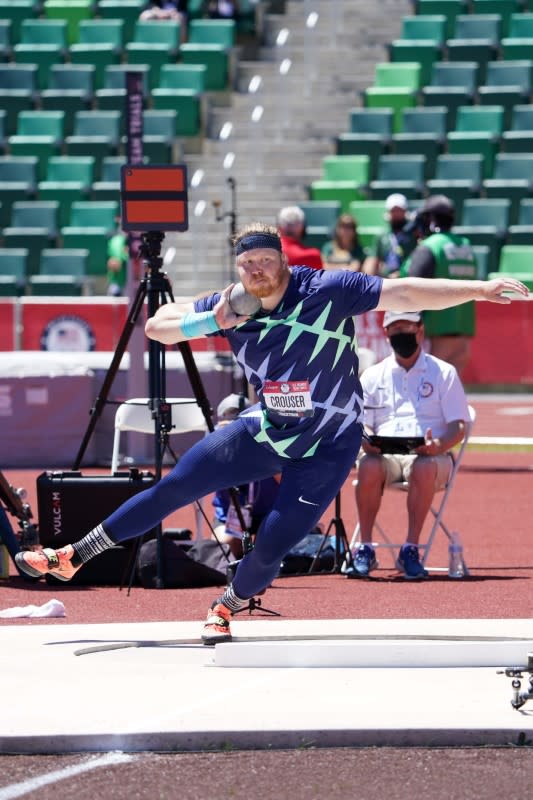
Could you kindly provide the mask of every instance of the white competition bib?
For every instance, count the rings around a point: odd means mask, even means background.
[[[265,404],[268,410],[284,416],[297,417],[307,417],[313,415],[313,408],[310,390],[310,386],[308,381],[290,381],[286,382],[274,381],[266,381],[263,386],[263,396]]]

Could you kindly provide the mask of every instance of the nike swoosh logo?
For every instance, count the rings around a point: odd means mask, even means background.
[[[298,499],[301,503],[307,504],[315,506],[317,506],[320,504],[305,500],[301,495]]]

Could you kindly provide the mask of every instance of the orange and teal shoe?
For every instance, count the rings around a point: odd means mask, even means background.
[[[205,645],[213,645],[224,642],[230,642],[232,638],[230,629],[231,611],[221,603],[216,603],[208,612],[207,619],[202,632],[201,639]]]
[[[47,548],[37,551],[22,551],[16,554],[15,561],[20,570],[32,577],[39,577],[50,574],[62,581],[69,581],[80,568],[83,565],[74,566],[72,563],[72,558],[74,554],[74,549],[70,544],[56,550]]]

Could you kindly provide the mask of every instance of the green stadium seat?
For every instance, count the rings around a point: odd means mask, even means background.
[[[96,201],[115,201],[119,195],[120,191],[120,173],[121,167],[126,161],[125,156],[109,156],[102,159],[100,180],[93,181],[92,185],[91,194],[92,199]]]
[[[59,203],[56,201],[16,201],[12,207],[10,225],[13,227],[20,227],[24,228],[39,227],[47,230],[51,239],[56,238],[58,230],[58,221]]]
[[[195,19],[190,22],[188,29],[188,33],[187,42],[194,44],[212,44],[221,45],[227,49],[234,47],[236,39],[236,24],[234,20],[212,19]]]
[[[44,45],[53,45],[59,48],[65,54],[67,47],[67,22],[63,19],[52,20],[44,19],[26,19],[22,21],[18,44],[39,46]]]
[[[5,227],[2,232],[3,247],[17,249],[23,248],[27,249],[28,253],[26,265],[28,276],[36,274],[42,250],[53,245],[46,229],[35,227]]]
[[[166,64],[161,69],[160,86],[152,91],[154,110],[174,112],[176,116],[176,127],[174,136],[200,136],[203,132],[208,112],[206,100],[204,96],[207,67],[204,64]]]
[[[119,110],[99,111],[80,111],[76,113],[74,123],[74,134],[65,138],[66,153],[71,156],[79,156],[92,155],[95,159],[97,171],[103,157],[117,154],[120,138],[120,129],[123,116]]]
[[[21,111],[18,116],[16,134],[8,138],[9,148],[12,155],[27,156],[35,155],[38,159],[38,180],[44,179],[47,161],[50,156],[60,153],[63,140],[64,116],[64,111]]]
[[[455,126],[457,109],[461,106],[473,103],[477,89],[478,65],[476,62],[441,62],[434,64],[431,79],[431,83],[422,89],[422,99],[425,106],[446,106],[448,110],[447,126],[449,130]]]
[[[0,226],[4,227],[10,223],[12,204],[17,201],[26,201],[34,197],[37,183],[38,159],[34,156],[1,156],[0,161]]]
[[[158,47],[155,45],[148,45],[140,43],[129,43],[126,47],[126,53],[129,70],[134,70],[138,67],[147,68],[146,74],[149,80],[150,88],[154,88],[159,85],[159,81],[161,69],[169,62],[169,56],[167,50],[163,47]]]
[[[26,266],[28,254],[27,248],[0,248],[0,296],[22,296],[25,292],[27,280]]]
[[[143,123],[143,153],[150,163],[173,163],[179,160],[181,155],[177,141],[177,112],[173,110],[156,110],[152,109],[144,112]]]
[[[95,90],[103,87],[104,82],[105,70],[110,65],[120,63],[120,54],[112,44],[106,43],[98,43],[92,44],[78,42],[71,45],[69,51],[69,57],[72,65],[91,65],[93,68],[93,86]]]
[[[421,85],[425,85],[429,82],[433,65],[437,61],[441,58],[442,52],[441,46],[436,41],[412,40],[395,39],[389,46],[389,53],[390,61],[395,63],[410,62],[415,62],[420,64],[420,77]]]
[[[124,40],[124,20],[120,19],[87,19],[80,21],[78,42],[79,44],[90,45],[100,44],[111,45],[119,55],[122,53]]]
[[[173,89],[184,89],[193,90],[200,94],[204,92],[206,87],[206,73],[207,69],[205,65],[197,64],[168,64],[162,67],[160,78],[160,88]]]
[[[511,122],[513,106],[517,104],[530,102],[532,82],[533,60],[523,60],[521,61],[504,61],[492,62],[487,65],[487,73],[485,85],[478,87],[479,103],[486,105],[502,105],[506,112],[505,127],[509,126]]]
[[[126,75],[128,71],[131,71],[132,67],[126,64],[114,64],[106,67],[105,70],[103,88],[99,89],[95,92],[95,98],[98,110],[105,111],[117,111],[124,113],[126,98]],[[149,93],[149,80],[150,66],[147,64],[137,64],[134,68],[135,71],[142,74],[143,78],[143,94],[145,103]]]
[[[64,112],[64,135],[70,135],[73,130],[75,114],[79,111],[88,110],[93,98],[95,67],[89,64],[69,64],[61,65],[57,64],[51,68],[48,87],[41,92],[40,99],[43,110],[58,110]]]
[[[43,7],[45,17],[50,20],[65,20],[67,25],[67,34],[68,42],[71,43],[78,41],[79,31],[79,25],[81,21],[92,17],[92,12],[93,0],[45,0]]]
[[[168,54],[169,58],[176,59],[178,55],[179,51],[181,35],[181,23],[177,20],[166,20],[162,21],[137,19],[135,23],[133,37],[126,47],[130,44],[142,44],[150,48],[157,46],[163,47]],[[191,23],[191,26],[196,23]]]
[[[177,115],[177,135],[185,137],[197,137],[202,135],[204,127],[203,107],[200,93],[193,89],[156,88],[152,92],[153,110],[168,110],[175,111]]]
[[[497,261],[501,247],[505,239],[509,220],[511,201],[505,198],[495,199],[466,199],[463,206],[461,224],[454,226],[454,233],[468,237],[472,245],[484,245],[489,247],[489,271],[496,269]]]
[[[388,108],[392,109],[394,114],[393,131],[396,133],[400,131],[401,125],[402,113],[405,108],[411,108],[417,106],[416,97],[416,93],[409,89],[401,88],[390,88],[368,87],[363,93],[364,104],[366,108]]]
[[[380,88],[405,88],[417,93],[421,83],[421,70],[419,62],[412,62],[392,63],[388,62],[386,63],[378,63],[375,67],[375,73],[374,86]]]
[[[43,249],[39,266],[39,274],[30,276],[29,287],[32,295],[47,296],[80,296],[83,291],[83,286],[86,281],[86,266],[89,252],[86,248],[73,250],[74,249]]]
[[[497,272],[489,273],[489,279],[500,277],[504,275],[517,278],[527,285],[530,290],[533,291],[533,246],[517,245],[506,244],[502,248],[500,255],[499,266]]]
[[[59,204],[58,225],[61,227],[67,224],[72,202],[79,201],[81,196],[89,196],[95,172],[95,156],[57,156],[49,158],[46,180],[39,182],[37,187],[39,200],[57,200]]]
[[[514,225],[510,225],[507,232],[507,243],[514,245],[531,245],[533,242],[533,199],[526,198],[520,202],[518,219],[518,223]]]
[[[481,153],[484,158],[484,177],[490,177],[504,124],[504,108],[500,106],[461,106],[458,110],[457,116],[456,129],[449,132],[447,138],[448,150],[449,154],[460,154]]]
[[[447,18],[443,15],[426,15],[419,14],[412,16],[404,16],[402,20],[401,39],[414,41],[416,40],[433,41],[442,46],[446,38]]]
[[[25,110],[31,110],[34,106],[37,95],[37,64],[15,64],[0,64],[0,106],[6,113],[6,131],[8,135],[16,133],[16,123],[19,112]]]
[[[412,109],[405,109],[402,118],[402,131],[393,136],[392,147],[395,154],[414,154],[419,153],[425,156],[426,161],[425,178],[432,177],[437,156],[441,153],[446,136],[447,109],[443,106],[431,108],[419,107]]]
[[[416,9],[417,15],[440,15],[446,17],[445,34],[447,39],[453,34],[456,17],[460,14],[467,13],[468,9],[466,0],[417,0],[416,5]]]
[[[472,13],[485,15],[498,14],[501,16],[501,36],[505,36],[509,33],[511,16],[516,11],[519,0],[472,0]]]
[[[449,61],[476,61],[479,65],[479,81],[484,82],[488,62],[497,56],[501,32],[501,16],[497,14],[466,14],[457,16],[455,25],[454,36],[446,41],[447,52]]]
[[[500,44],[503,58],[505,60],[529,59],[532,55],[533,49],[533,13],[522,12],[511,15],[509,32],[507,36],[502,37]]]
[[[464,201],[468,198],[479,197],[481,188],[483,167],[483,156],[479,154],[459,155],[441,154],[437,159],[434,179],[427,180],[426,187],[429,194],[445,194],[453,201],[456,209],[456,217],[460,220]]]
[[[52,65],[64,60],[67,47],[67,23],[63,20],[27,19],[22,22],[20,40],[13,46],[13,55],[16,63],[36,64],[38,68],[37,73],[37,84],[39,89],[45,88],[47,84],[49,71]]]
[[[367,200],[365,201],[353,201],[349,206],[349,212],[356,221],[358,237],[363,247],[368,247],[372,246],[377,236],[387,229],[386,214],[385,205],[384,201]]]
[[[310,200],[317,201],[335,201],[341,204],[341,213],[347,213],[350,201],[367,198],[370,169],[370,160],[367,155],[360,156],[328,156],[324,158],[322,163],[323,171],[323,178],[312,182],[310,186]]]
[[[506,198],[502,198],[490,200],[483,198],[465,200],[461,217],[461,225],[466,225],[477,228],[489,227],[494,229],[503,240],[505,233],[509,224],[509,213],[511,209],[511,204]]]
[[[146,0],[99,0],[98,7],[98,14],[101,19],[122,19],[124,27],[124,42],[132,41],[135,26],[141,13],[146,6]]]
[[[326,201],[322,202],[314,201],[302,201],[297,204],[301,207],[305,214],[305,234],[304,241],[307,246],[321,248],[331,237],[336,223],[341,211],[340,203],[335,201]]]
[[[373,200],[385,199],[390,194],[398,192],[409,198],[421,197],[424,189],[425,175],[425,159],[423,155],[414,154],[412,155],[383,155],[379,160],[377,175],[377,179],[370,182],[370,192]]]
[[[42,275],[73,275],[79,278],[84,278],[87,274],[87,260],[89,255],[86,249],[73,249],[58,248],[54,249],[47,249],[43,251],[40,264],[39,273]]]
[[[86,272],[87,276],[98,278],[105,277],[107,270],[107,257],[108,241],[110,237],[110,231],[105,227],[97,227],[87,228],[83,226],[66,226],[60,229],[60,237],[63,249],[86,249],[88,253],[86,265]]]
[[[486,245],[473,245],[472,248],[476,257],[477,271],[477,280],[486,280],[490,270],[490,247]]]
[[[510,224],[516,224],[518,217],[519,206],[521,200],[532,195],[533,189],[533,155],[516,153],[499,153],[496,157],[492,178],[483,180],[483,190],[487,198],[507,197],[511,200]]]
[[[215,44],[193,44],[189,42],[181,45],[180,53],[181,53],[182,62],[186,64],[202,64],[206,66],[206,78],[205,82],[206,90],[210,92],[222,91],[227,89],[231,82],[231,67],[229,55],[226,49],[223,45]]]
[[[354,108],[349,113],[350,132],[341,134],[336,141],[336,147],[337,155],[357,155],[366,154],[371,158],[371,175],[374,176],[378,158],[383,153],[389,151],[392,132],[393,116],[392,110],[384,108],[372,109]]]
[[[150,68],[150,88],[158,87],[161,68],[170,61],[175,61],[178,55],[180,43],[181,31],[180,21],[174,20],[156,21],[152,20],[136,20],[133,40],[127,43],[125,49],[126,57],[129,64],[148,64]]]
[[[116,218],[119,213],[119,200],[106,202],[82,201],[74,202],[70,208],[69,226],[91,228],[104,228],[110,233],[114,232],[116,227]]]
[[[11,23],[11,42],[15,43],[19,41],[21,28],[23,21],[36,16],[40,10],[34,0],[0,0],[0,19],[7,20]]]
[[[460,62],[452,62],[442,61],[433,65],[431,80],[430,85],[424,89],[444,89],[457,87],[467,91],[473,98],[476,92],[478,83],[478,64],[472,61]]]

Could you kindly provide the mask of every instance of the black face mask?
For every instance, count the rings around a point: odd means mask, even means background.
[[[407,358],[411,357],[417,349],[418,345],[416,338],[416,334],[412,333],[398,333],[392,335],[389,340],[392,348],[400,357]]]
[[[403,219],[405,220],[397,220],[391,221],[390,225],[391,229],[394,233],[397,233],[401,231],[404,227],[407,221],[407,220]]]

